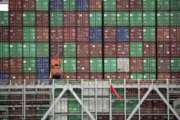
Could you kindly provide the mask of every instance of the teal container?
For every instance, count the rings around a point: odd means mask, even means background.
[[[24,58],[23,61],[23,72],[25,73],[29,72],[27,73],[32,73],[36,72],[36,62],[35,58]]]
[[[51,23],[50,21],[51,26],[63,26],[63,13],[61,12],[51,12],[50,17],[51,21],[50,19]]]
[[[144,58],[143,62],[143,66],[144,72],[156,72],[156,59],[154,58]]]
[[[169,10],[170,5],[170,1],[172,0],[157,0],[157,9],[160,10]]]
[[[49,57],[49,43],[36,43],[36,56],[39,57]]]
[[[0,58],[5,58],[9,57],[9,43],[5,42],[0,42]]]
[[[170,18],[169,20],[170,17],[169,12],[158,12],[157,15],[157,22],[158,26],[168,26],[170,23]]]
[[[155,27],[144,27],[143,30],[143,40],[146,41],[153,41],[151,42],[155,41]]]
[[[90,26],[100,26],[98,27],[102,26],[102,13],[100,12],[90,12],[89,17]]]
[[[68,112],[71,113],[80,113],[81,111],[81,107],[77,100],[75,99],[71,99],[69,100],[68,101]]]
[[[146,26],[155,26],[155,12],[145,12],[147,11],[143,12],[143,25]]]
[[[16,57],[14,58],[18,57],[22,57],[22,52],[23,48],[22,50],[23,46],[22,43],[10,43],[10,57]]]
[[[82,120],[81,117],[81,115],[68,115],[68,120]]]
[[[117,71],[116,67],[117,69],[117,65],[116,62],[117,64],[116,58],[105,58],[104,61],[104,71],[107,72],[115,72]]]
[[[180,58],[172,58],[171,61],[171,72],[180,72]]]
[[[171,10],[175,10],[176,11],[180,10],[180,1],[178,0],[170,0],[170,5],[171,3],[170,7],[171,5]]]
[[[63,50],[64,54],[64,57],[76,57],[76,44],[74,43],[64,43],[64,52]]]
[[[67,72],[71,73],[76,72],[76,58],[64,58],[64,61],[62,66],[63,68],[63,72]]]
[[[104,11],[116,11],[116,0],[103,0],[104,2]]]
[[[93,72],[102,72],[102,58],[91,58],[90,61],[90,71]]]
[[[131,12],[130,15],[130,26],[142,26],[142,12],[141,11],[137,11],[135,12]]]
[[[50,0],[36,0],[36,10],[47,11],[48,11],[49,1]]]
[[[36,57],[36,44],[35,43],[31,43],[27,42],[23,44],[23,57]]]
[[[6,11],[0,11],[0,26],[8,26],[8,19],[9,21],[8,17],[9,18],[8,16],[8,12]]]
[[[33,11],[24,11],[23,14],[23,25],[26,26],[35,26],[35,12]]]
[[[76,7],[75,0],[63,0],[64,2],[64,11],[75,11]]]
[[[171,25],[176,26],[180,26],[180,12],[178,11],[173,11],[175,12],[171,12],[170,17],[170,19]]]
[[[131,73],[130,76],[131,79],[134,80],[142,80],[144,78],[143,73]]]
[[[143,53],[143,47],[142,42],[130,42],[130,56],[133,57],[142,57]]]
[[[104,26],[116,26],[116,12],[105,12],[104,15]]]
[[[145,80],[156,80],[156,73],[144,73],[143,78]]]
[[[143,9],[146,10],[155,10],[155,8],[156,0],[143,0]]]
[[[117,26],[128,26],[129,24],[129,12],[117,12]]]
[[[24,27],[23,30],[23,40],[26,42],[34,42],[35,40],[35,27]]]

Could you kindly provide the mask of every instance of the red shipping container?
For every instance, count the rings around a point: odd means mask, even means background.
[[[168,58],[158,58],[158,72],[170,72],[170,59]]]
[[[0,59],[0,73],[9,73],[9,60],[7,59]]]
[[[10,11],[9,14],[9,22],[10,26],[23,26],[23,15],[22,11]]]
[[[63,78],[66,79],[76,79],[76,73],[63,73]]]
[[[90,79],[94,80],[95,79],[102,79],[103,77],[102,73],[90,73]]]
[[[130,9],[133,10],[137,10],[142,9],[142,0],[130,0]]]
[[[168,27],[159,27],[157,30],[157,40],[160,41],[169,41],[170,39],[170,34],[169,36],[170,31]]]
[[[116,73],[105,73],[104,76],[105,79],[116,79]]]
[[[143,29],[139,27],[133,27],[135,28],[131,28],[130,31],[130,41],[142,41],[143,37]]]
[[[100,43],[90,43],[89,49],[90,53],[90,57],[101,57],[102,55],[102,44]]]
[[[89,22],[88,18],[89,20],[89,16],[87,12],[77,12],[77,16],[76,14],[77,18],[76,16],[77,24],[77,26],[88,26],[89,25],[88,20]]]
[[[143,50],[144,56],[149,57],[155,56],[156,54],[156,47],[155,43],[147,42],[145,43],[143,43]]]
[[[158,42],[157,45],[157,52],[158,56],[170,56],[170,43],[168,42]]]
[[[77,79],[83,79],[88,80],[89,78],[89,73],[77,73]]]
[[[101,10],[102,8],[102,0],[89,0],[89,9],[92,10]]]
[[[22,68],[23,60],[21,59],[10,59],[10,66],[9,64],[10,68],[10,72],[13,73],[22,73]]]
[[[64,27],[64,41],[67,42],[67,41],[72,42],[76,41],[76,28],[74,27]]]
[[[129,6],[130,8],[129,4],[129,0],[117,0],[116,5],[117,3],[117,8],[118,12],[120,10],[129,10]]]
[[[41,27],[48,27],[49,23],[48,19],[49,15],[48,17],[48,12],[36,12],[36,26]]]
[[[89,40],[89,28],[87,27],[77,27],[77,41],[83,41],[88,42]]]
[[[77,57],[89,57],[89,44],[85,42],[86,43],[82,42],[78,42],[80,43],[77,43]]]
[[[143,72],[143,59],[141,58],[130,58],[130,71],[133,72]]]
[[[116,76],[118,80],[119,79],[123,79],[128,80],[129,78],[129,73],[122,73],[118,72]]]
[[[180,42],[171,42],[171,56],[175,57],[179,57],[180,55]]]
[[[128,57],[129,55],[129,43],[125,42],[121,43],[117,43],[117,57]]]
[[[116,57],[116,44],[114,43],[105,43],[104,46],[104,53],[105,57]]]
[[[49,31],[48,27],[36,27],[36,40],[39,41],[44,41],[48,42],[49,40]]]
[[[50,50],[51,54],[52,57],[55,56],[63,57],[63,44],[61,43],[57,43],[53,42],[52,44],[51,42],[51,52]]]
[[[164,73],[158,72],[158,80],[163,80],[170,79],[170,73]]]
[[[8,32],[8,27],[0,27],[0,41],[8,41],[8,37],[9,33],[8,35],[9,30]]]
[[[176,72],[178,73],[172,73],[171,75],[171,79],[177,79],[178,83],[180,83],[179,78],[180,80],[180,72]]]
[[[9,0],[9,9],[10,11],[13,10],[11,11],[16,10],[22,10],[22,2],[24,1],[20,0]]]
[[[51,27],[51,34],[50,35],[52,43],[53,42],[63,42],[63,28],[59,27]]]
[[[77,72],[81,72],[79,73],[84,72],[89,72],[90,70],[89,62],[89,58],[77,58]]]
[[[175,27],[177,28],[171,28],[170,31],[170,37],[171,41],[180,41],[180,27]]]
[[[116,39],[116,28],[112,27],[105,27],[104,30],[104,40],[107,41],[114,41],[115,43]]]
[[[23,32],[22,27],[10,27],[9,31],[9,35],[10,41],[22,41],[23,39],[23,35],[22,34]]]
[[[35,10],[35,2],[37,1],[33,0],[24,0],[22,1],[23,3],[23,10]]]
[[[73,12],[64,12],[64,26],[72,26],[70,27],[75,26],[76,26],[76,14]]]

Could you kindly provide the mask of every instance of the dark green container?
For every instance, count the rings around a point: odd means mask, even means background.
[[[127,100],[126,103],[126,111],[127,113],[131,113],[133,109],[137,106],[138,102],[138,100]]]
[[[104,71],[107,72],[116,72],[117,71],[116,66],[117,68],[116,59],[117,58],[105,58],[104,61]]]
[[[24,43],[23,46],[23,57],[36,57],[36,44],[34,43]]]
[[[143,47],[142,42],[131,42],[130,45],[130,56],[133,57],[142,57],[143,53]]]
[[[170,5],[171,4],[168,2],[172,0],[157,0],[157,9],[160,10],[169,10]]]
[[[151,73],[153,72],[149,73],[144,73],[143,78],[145,80],[156,80],[156,73]]]
[[[81,120],[81,115],[68,115],[68,120]]]
[[[48,107],[41,106],[37,108],[37,115],[43,116],[47,111],[49,108],[50,107]]]
[[[22,50],[23,47],[22,43],[10,43],[10,57],[22,57],[22,52],[23,48]]]
[[[102,26],[102,13],[100,12],[91,12],[89,15],[90,26]]]
[[[75,99],[71,99],[69,100],[68,101],[68,112],[71,113],[80,113],[81,111],[81,107],[77,100]]]
[[[175,12],[171,12],[170,17],[171,21],[170,19],[171,22],[171,25],[176,26],[180,26],[180,12],[178,11],[173,11]]]
[[[178,10],[176,11],[180,10],[180,1],[178,0],[170,0],[171,8],[171,10],[176,10],[174,11]]]
[[[63,0],[64,2],[64,11],[74,11],[76,8],[75,4],[75,0]]]
[[[76,44],[74,43],[64,43],[64,57],[76,57]]]
[[[168,26],[170,24],[170,20],[169,17],[170,19],[169,12],[158,12],[157,15],[157,19],[158,21],[157,22],[158,26]]]
[[[146,10],[155,10],[155,1],[157,0],[143,0],[143,9]]]
[[[103,0],[104,2],[104,11],[116,11],[116,0]]]
[[[68,73],[76,72],[76,58],[64,58],[64,61],[62,66],[63,68],[63,72],[70,72]]]
[[[31,11],[25,11],[23,14],[23,22],[24,26],[35,26],[35,12]]]
[[[146,41],[155,41],[155,27],[144,27],[143,30],[143,40]]]
[[[120,100],[122,101],[118,100],[113,100],[112,105],[112,112],[124,112],[124,101]]]
[[[51,12],[51,16],[50,20],[51,18],[51,24],[50,22],[51,26],[63,26],[63,13],[59,12]]]
[[[26,43],[27,41],[30,42],[34,42],[35,40],[35,28],[33,27],[24,27],[23,30],[23,39]]]
[[[117,12],[117,26],[128,26],[129,24],[129,12]]]
[[[156,59],[154,58],[144,58],[143,62],[143,66],[144,72],[156,72]]]
[[[23,63],[23,72],[28,73],[26,72],[32,73],[36,72],[36,66],[35,62],[36,64],[35,58],[24,58]]]
[[[102,58],[91,58],[90,61],[90,71],[93,72],[102,72]]]
[[[155,12],[143,12],[143,25],[146,26],[155,26]]]
[[[8,20],[9,16],[8,18],[8,12],[6,11],[0,11],[0,26],[8,26]]]
[[[171,61],[171,72],[180,72],[180,58],[172,58]]]
[[[130,26],[142,26],[142,12],[141,11],[137,11],[135,12],[131,12],[130,15]]]
[[[35,56],[40,57],[49,57],[49,43],[36,43],[36,53],[37,55]]]
[[[104,26],[116,26],[116,12],[105,12],[104,15]]]
[[[144,78],[143,73],[131,73],[130,76],[131,79],[136,80],[142,80]]]
[[[49,0],[36,0],[36,10],[42,10],[45,11],[43,10],[47,11],[48,9],[49,4]]]
[[[9,57],[9,44],[6,42],[0,42],[0,58],[4,58]]]

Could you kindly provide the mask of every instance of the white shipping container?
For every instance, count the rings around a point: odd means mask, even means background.
[[[84,106],[91,112],[95,112],[96,105],[95,107],[96,104],[95,99],[96,98],[84,98],[83,101]]]
[[[59,101],[58,102],[55,106],[55,113],[64,113],[68,111],[68,105],[67,98],[63,98]]]
[[[129,72],[129,58],[118,58],[117,61],[117,68],[118,72]]]
[[[109,112],[109,98],[98,98],[97,101],[97,112]]]
[[[83,89],[83,95],[86,96],[95,96],[97,94],[97,96],[109,96],[109,89],[105,89],[100,88],[96,89]],[[98,93],[96,93],[96,92],[97,92]]]
[[[55,118],[56,119],[51,118],[51,120],[68,120],[68,119],[67,115],[57,115],[56,113]]]

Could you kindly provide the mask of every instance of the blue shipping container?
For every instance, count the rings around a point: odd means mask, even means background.
[[[53,11],[63,11],[63,0],[50,0],[50,9]]]
[[[38,58],[36,62],[37,68],[37,72],[40,73],[47,73],[49,70],[49,59],[47,58]]]
[[[118,26],[116,35],[117,41],[128,41],[129,37],[129,32],[128,28],[123,27],[119,27]]]
[[[88,0],[76,0],[76,4],[77,10],[82,11],[84,11],[88,10]]]
[[[99,27],[90,27],[89,31],[90,33],[89,32],[90,37],[90,41],[93,42],[98,42],[102,41],[102,29]]]
[[[49,73],[38,73],[36,76],[37,79],[42,80],[44,80],[47,79],[45,80],[49,79]]]
[[[0,80],[8,80],[9,79],[9,75],[6,73],[0,73]]]

